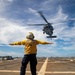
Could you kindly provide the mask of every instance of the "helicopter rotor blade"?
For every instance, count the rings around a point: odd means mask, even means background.
[[[43,12],[38,11],[38,12],[43,19],[44,19],[47,24],[48,24],[48,22],[42,13]]]
[[[28,24],[28,26],[43,26],[48,24]]]

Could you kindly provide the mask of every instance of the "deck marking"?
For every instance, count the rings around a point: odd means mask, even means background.
[[[44,73],[53,74],[62,74],[60,73],[65,74],[75,74],[75,71],[47,71]],[[19,73],[21,71],[15,70],[0,70],[0,72],[8,72]],[[31,73],[31,71],[26,71],[26,73]],[[37,71],[37,73],[38,73],[38,72]]]
[[[58,71],[60,72],[56,71],[48,71],[44,73],[47,73],[52,74],[50,73],[54,74],[58,74],[62,73],[67,74],[67,73],[71,74],[75,74],[75,71]]]
[[[0,70],[0,72],[19,72],[21,71],[15,70]],[[26,71],[26,73],[30,73],[30,71]]]
[[[48,58],[47,58],[44,63],[39,72],[38,75],[45,75],[46,68],[47,66]]]

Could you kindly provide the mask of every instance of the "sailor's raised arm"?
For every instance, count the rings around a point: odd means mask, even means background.
[[[36,40],[37,42],[37,44],[55,44],[53,42],[49,42],[43,41]]]
[[[49,44],[55,44],[53,42],[49,42]]]
[[[13,42],[8,45],[25,45],[25,40],[18,42]]]

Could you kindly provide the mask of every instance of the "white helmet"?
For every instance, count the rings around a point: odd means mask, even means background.
[[[28,39],[34,39],[34,34],[31,32],[29,32],[26,37]]]

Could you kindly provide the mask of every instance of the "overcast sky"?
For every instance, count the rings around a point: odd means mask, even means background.
[[[50,45],[39,45],[37,46],[38,50],[37,52],[37,56],[44,56],[48,57],[53,56],[53,57],[57,56],[64,57],[68,57],[75,56],[75,0],[0,0],[0,56],[10,55],[13,56],[17,56],[22,57],[24,54],[24,46],[9,46],[8,44],[12,42],[24,40],[27,33],[29,32],[33,32],[35,36],[35,39],[42,40],[50,42],[54,42],[54,44]],[[37,12],[38,11],[42,11],[42,12],[48,21],[48,22],[53,23],[52,26],[54,27],[54,31],[53,35],[55,35],[58,37],[53,39],[46,38],[47,34],[43,34],[42,28],[43,30],[43,26],[28,26],[28,24],[41,24],[45,23],[45,22]]]

